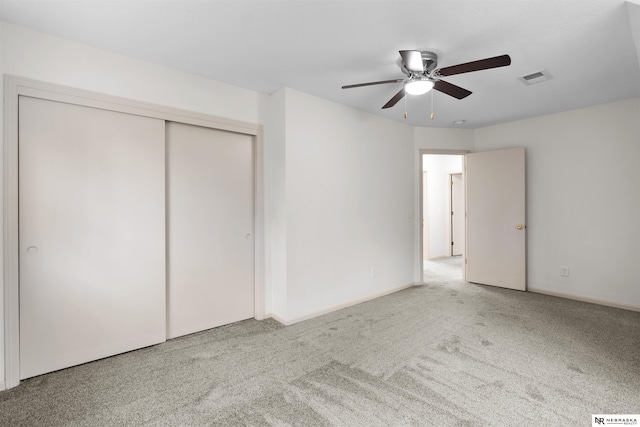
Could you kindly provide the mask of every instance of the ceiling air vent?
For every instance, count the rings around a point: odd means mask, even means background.
[[[549,78],[548,74],[547,73],[546,75],[544,71],[539,71],[520,77],[520,78],[523,82],[529,85],[542,82],[548,80]]]

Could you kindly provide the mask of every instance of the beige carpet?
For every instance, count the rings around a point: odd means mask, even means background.
[[[173,340],[167,343],[23,381],[19,387],[0,393],[0,426],[170,426],[243,425],[304,426],[327,425],[350,426],[590,426],[592,413],[640,413],[640,313],[539,295],[465,283],[460,280],[459,259],[448,259],[429,265],[428,285],[410,289],[285,328],[274,321],[247,321]]]

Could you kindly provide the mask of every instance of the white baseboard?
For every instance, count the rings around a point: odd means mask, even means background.
[[[270,314],[269,317],[275,320],[284,325],[287,325],[286,321],[278,315]]]
[[[271,317],[283,324],[287,326],[326,314],[352,306],[358,304],[378,298],[415,286],[419,286],[419,284],[413,283],[405,285],[397,287],[361,298],[353,300],[310,313],[310,314],[289,319],[284,319],[272,314]]]
[[[624,304],[613,302],[595,298],[591,298],[557,292],[534,288],[528,287],[526,291],[542,294],[574,300],[584,302],[602,305],[617,308],[633,311],[640,312],[640,306]]]
[[[4,391],[6,388],[5,384],[5,380],[0,380],[0,391]]]

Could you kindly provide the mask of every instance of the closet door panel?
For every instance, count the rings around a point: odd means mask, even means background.
[[[121,113],[21,96],[19,104],[20,314],[20,377],[25,378],[162,342],[166,337],[165,240],[165,172],[164,121]]]
[[[167,154],[168,294],[168,338],[175,337],[254,317],[254,244],[253,237],[254,217],[253,140],[251,136],[189,125],[169,122],[167,126]]]

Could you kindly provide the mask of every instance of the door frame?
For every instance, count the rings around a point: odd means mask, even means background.
[[[417,264],[419,273],[418,278],[420,284],[424,284],[424,260],[423,262],[424,252],[423,244],[424,226],[422,219],[424,214],[423,209],[423,191],[424,191],[422,179],[423,175],[423,155],[460,155],[464,156],[472,151],[459,149],[455,150],[447,149],[419,149],[418,154],[418,207],[419,211],[418,218],[419,246],[417,257],[418,264]],[[462,172],[464,178],[464,166]],[[464,279],[464,268],[463,270],[463,281]]]
[[[461,172],[449,172],[448,174],[450,186],[448,193],[449,205],[449,212],[453,212],[453,208],[454,200],[452,188],[453,188],[453,175],[460,175],[463,183],[464,183],[464,178],[462,170]],[[448,224],[447,228],[448,232],[448,239],[449,243],[453,243],[454,241],[453,231],[454,227],[454,219],[450,213],[447,215],[448,219]],[[450,256],[458,256],[453,254],[453,245],[450,245],[449,252]],[[463,190],[464,192],[464,185]]]
[[[264,173],[263,126],[175,108],[158,105],[15,76],[4,75],[4,193],[3,197],[4,231],[3,259],[4,265],[3,287],[4,291],[4,324],[5,388],[16,387],[20,383],[19,366],[19,267],[18,156],[18,104],[20,96],[25,96],[131,114],[228,131],[252,136],[254,143],[253,167],[254,173],[254,250],[255,274],[254,278],[255,294],[255,318],[261,320],[265,318],[265,294]]]
[[[420,235],[422,251],[421,252],[421,260],[424,264],[425,259],[429,259],[429,239],[425,237],[425,229],[426,227],[428,230],[429,224],[428,220],[425,216],[425,210],[427,210],[427,206],[425,206],[428,202],[428,198],[425,199],[425,195],[424,192],[427,185],[428,175],[427,171],[421,171],[422,175],[420,195],[420,203],[421,235]]]

